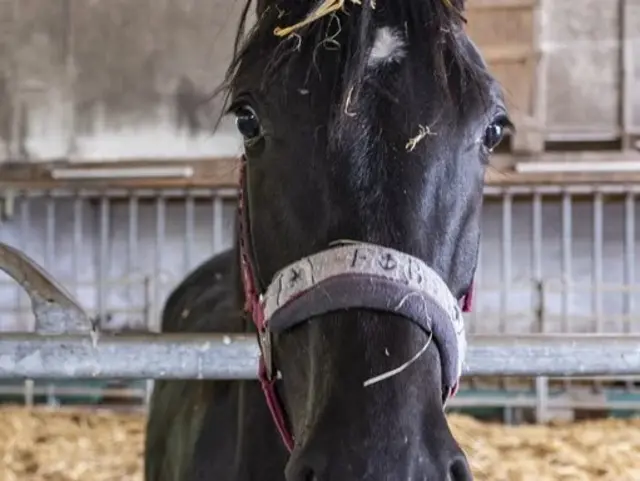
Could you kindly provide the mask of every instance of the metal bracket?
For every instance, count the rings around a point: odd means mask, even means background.
[[[265,373],[268,381],[272,381],[274,378],[274,369],[272,347],[272,334],[267,325],[265,328],[258,333],[258,341],[265,368]]]
[[[36,332],[44,334],[57,334],[86,333],[90,335],[94,345],[97,343],[99,326],[91,319],[72,295],[47,272],[33,260],[24,253],[13,247],[0,242],[0,269],[21,285],[30,298],[36,321]]]

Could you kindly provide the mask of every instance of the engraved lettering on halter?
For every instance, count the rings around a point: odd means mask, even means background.
[[[354,250],[351,264],[352,269],[353,268],[357,267],[358,261],[366,262],[368,258],[366,255],[361,254],[361,249],[360,248]]]
[[[380,256],[378,260],[378,264],[382,269],[386,271],[390,271],[395,270],[398,264],[394,256],[390,253],[385,253]]]
[[[288,282],[289,284],[289,288],[294,288],[302,279],[302,273],[301,268],[295,266],[290,269],[289,274],[289,278]]]
[[[407,267],[405,272],[408,283],[412,281],[421,286],[424,280],[424,274],[420,265],[411,258],[408,259]]]

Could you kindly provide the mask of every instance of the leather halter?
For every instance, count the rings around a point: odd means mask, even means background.
[[[240,258],[245,300],[244,311],[250,315],[257,330],[260,352],[258,377],[273,419],[287,449],[293,451],[294,440],[286,419],[284,408],[276,389],[278,375],[272,359],[272,333],[284,331],[314,316],[346,308],[368,308],[400,315],[417,325],[435,340],[440,350],[443,371],[444,403],[456,393],[466,350],[466,340],[462,313],[471,309],[471,289],[464,298],[462,310],[442,279],[421,260],[404,253],[377,245],[362,243],[349,243],[330,248],[295,262],[280,270],[264,292],[260,292],[253,261],[247,201],[246,159],[243,155],[241,162],[238,214]]]

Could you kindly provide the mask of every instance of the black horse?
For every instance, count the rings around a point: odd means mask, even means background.
[[[460,302],[472,288],[480,238],[479,222],[485,171],[490,154],[510,126],[500,88],[464,30],[462,0],[324,0],[260,0],[257,6],[257,24],[244,39],[242,20],[234,58],[227,75],[229,106],[246,145],[242,163],[238,240],[234,249],[213,258],[188,276],[169,297],[163,315],[163,331],[222,332],[254,331],[268,320],[271,327],[259,336],[265,357],[261,372],[271,412],[258,382],[158,381],[151,399],[145,459],[146,481],[263,480],[472,480],[466,458],[449,430],[443,406],[454,387],[464,346],[457,330],[451,335]],[[456,308],[446,311],[447,302],[413,303],[414,293],[424,301],[423,276],[444,300],[452,298]],[[398,263],[405,267],[402,279],[388,274]],[[385,263],[360,259],[364,251]],[[313,277],[319,272],[327,277],[321,282]],[[308,290],[294,290],[302,282]]]

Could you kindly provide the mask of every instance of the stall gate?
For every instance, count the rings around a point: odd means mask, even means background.
[[[470,334],[521,333],[623,333],[640,331],[640,284],[634,279],[640,266],[640,245],[636,240],[638,192],[629,186],[608,186],[592,187],[487,188],[483,210],[483,239],[477,275],[474,311],[467,318]],[[170,290],[191,270],[208,257],[231,246],[236,212],[236,190],[201,190],[63,191],[19,193],[3,192],[0,239],[26,251],[73,292],[90,313],[100,317],[104,329],[158,330],[162,306]],[[506,414],[533,412],[539,419],[581,409],[640,410],[640,392],[633,379],[580,381],[562,380],[554,381],[543,379],[469,379],[456,402],[459,407],[507,408]],[[31,329],[34,323],[26,295],[4,275],[0,280],[0,330],[22,331]],[[22,394],[31,403],[34,395],[48,393],[50,401],[64,395],[100,396],[105,390],[90,391],[67,380],[63,385],[50,385],[4,386],[3,394]],[[145,389],[111,389],[112,396],[146,397]]]

